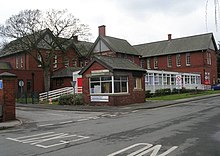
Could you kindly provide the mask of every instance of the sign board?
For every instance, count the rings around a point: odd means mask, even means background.
[[[91,96],[91,102],[109,102],[109,96]]]
[[[3,89],[3,80],[0,80],[0,89]]]
[[[177,89],[182,89],[182,75],[176,75],[176,83]]]
[[[106,75],[110,74],[109,70],[105,69],[106,70],[97,70],[91,71],[91,75],[93,76],[102,75]]]
[[[19,86],[22,87],[24,86],[24,81],[20,80],[19,82]]]

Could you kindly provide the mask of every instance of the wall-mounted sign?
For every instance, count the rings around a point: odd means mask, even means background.
[[[3,82],[4,81],[0,80],[0,89],[3,89]]]
[[[109,102],[109,96],[91,96],[91,102]]]
[[[97,70],[91,71],[91,75],[93,76],[98,75],[105,75],[110,73],[109,70],[105,70],[107,69],[103,70]]]

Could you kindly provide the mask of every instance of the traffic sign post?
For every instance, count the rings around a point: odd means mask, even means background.
[[[177,89],[180,89],[178,90],[182,89],[182,75],[176,75],[176,83]]]

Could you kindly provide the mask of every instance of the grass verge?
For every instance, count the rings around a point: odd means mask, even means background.
[[[202,96],[207,95],[220,93],[220,90],[214,91],[215,90],[211,90],[207,91],[203,91],[198,93],[189,93],[173,94],[164,96],[160,96],[156,97],[146,98],[146,100],[164,100],[166,101],[175,100],[188,98]]]

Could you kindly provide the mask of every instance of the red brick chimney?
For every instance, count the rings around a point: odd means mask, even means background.
[[[172,34],[168,34],[168,40],[171,40],[172,38]]]
[[[98,27],[99,29],[99,35],[106,36],[105,25],[102,25]]]

